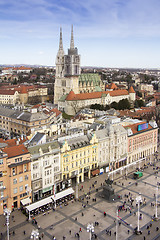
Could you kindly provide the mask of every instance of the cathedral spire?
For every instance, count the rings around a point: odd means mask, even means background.
[[[62,28],[60,28],[60,35],[59,46],[59,50],[63,50],[63,46],[62,37]]]
[[[72,24],[71,33],[71,38],[70,45],[70,49],[74,49],[74,43],[73,30],[73,26]]]

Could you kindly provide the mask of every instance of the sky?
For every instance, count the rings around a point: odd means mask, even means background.
[[[55,66],[55,60],[59,45],[59,35],[60,27],[62,27],[63,43],[65,54],[70,45],[71,26],[73,23],[74,33],[74,41],[79,53],[81,56],[81,66],[91,66],[102,67],[121,68],[126,67],[131,68],[160,68],[160,0],[0,0],[0,64],[35,64]]]

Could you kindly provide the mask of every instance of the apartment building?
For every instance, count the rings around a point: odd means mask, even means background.
[[[29,153],[30,151],[31,157],[31,174],[32,188],[32,192],[33,202],[50,195],[52,195],[56,192],[59,192],[62,187],[60,184],[61,180],[60,158],[60,147],[57,141],[45,142],[41,143],[38,138],[39,138],[41,134],[40,133],[36,135],[38,145],[34,142],[33,146],[29,145],[28,148]]]
[[[31,201],[31,171],[30,158],[30,154],[27,149],[23,144],[12,146],[10,146],[6,143],[1,143],[0,146],[1,150],[0,155],[0,214],[3,214],[3,209],[6,207],[12,210],[14,208],[19,208],[25,204],[30,203]]]
[[[114,170],[127,164],[127,137],[127,132],[124,128],[124,127],[118,124],[114,125],[110,123],[108,123],[106,127],[106,128],[95,131],[95,134],[98,140],[98,164],[102,172],[105,171]]]
[[[84,182],[85,178],[89,178],[90,180],[91,174],[94,175],[98,173],[99,173],[98,166],[98,141],[95,134],[91,135],[86,135],[74,136],[74,135],[68,139],[66,139],[63,141],[59,141],[60,145],[61,160],[62,182],[64,188],[70,184],[81,183],[79,182]]]
[[[20,135],[23,134],[28,136],[32,136],[37,131],[45,132],[46,134],[51,135],[52,133],[52,125],[55,125],[57,121],[56,112],[52,111],[48,111],[44,109],[44,111],[39,111],[38,113],[37,109],[31,109],[31,111],[30,112],[26,111],[20,111],[12,109],[1,107],[0,108],[0,129],[5,130],[11,133],[15,133]]]
[[[132,124],[125,126],[126,131],[127,129],[128,141],[128,159],[127,164],[131,163],[140,159],[145,158],[150,159],[148,158],[153,157],[153,155],[157,150],[158,131],[158,127],[156,122],[153,120],[152,120],[148,122],[150,123],[144,122],[140,122]]]
[[[34,99],[38,98],[39,102],[43,102],[47,100],[48,98],[48,89],[46,86],[42,85],[2,85],[0,88],[0,104],[13,104],[13,105],[17,103],[24,104],[32,102]]]

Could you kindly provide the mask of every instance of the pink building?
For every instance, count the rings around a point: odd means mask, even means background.
[[[143,158],[150,159],[157,150],[158,134],[158,127],[156,122],[152,120],[148,122],[150,123],[142,122],[129,125],[124,128],[127,130],[128,138],[128,159],[127,164],[131,163]]]

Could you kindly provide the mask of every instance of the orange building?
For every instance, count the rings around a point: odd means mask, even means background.
[[[0,214],[3,214],[3,209],[6,207],[12,210],[14,208],[20,208],[22,204],[23,205],[27,204],[31,202],[31,165],[30,154],[27,149],[23,144],[17,145],[8,144],[3,142],[4,143],[0,143],[0,198]]]

